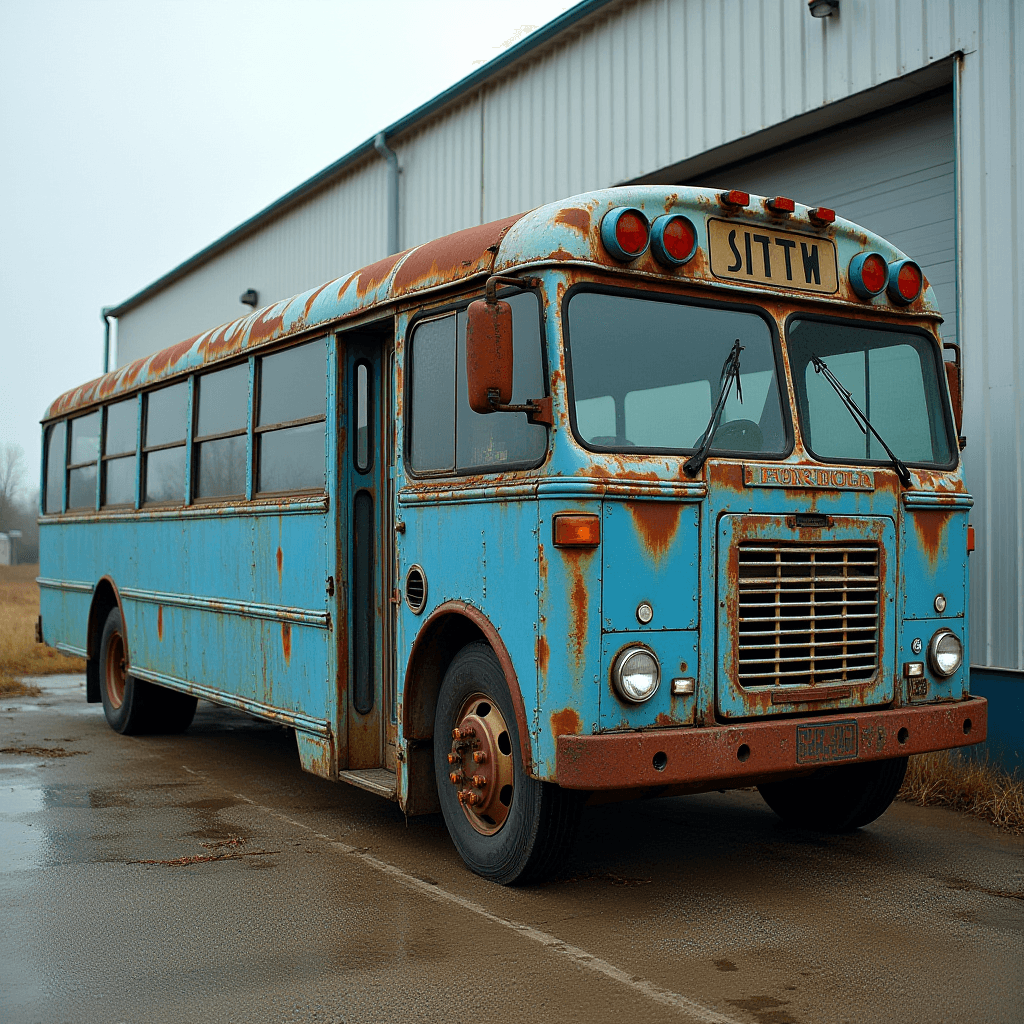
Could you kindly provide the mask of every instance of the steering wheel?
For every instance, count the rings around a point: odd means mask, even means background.
[[[758,452],[762,450],[763,442],[762,431],[756,422],[748,419],[737,419],[720,424],[715,434],[712,448],[748,452]]]

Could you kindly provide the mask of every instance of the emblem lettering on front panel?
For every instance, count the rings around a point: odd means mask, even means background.
[[[863,470],[798,466],[744,465],[744,481],[747,486],[754,486],[842,490],[874,490],[873,472]]]
[[[831,239],[774,230],[770,228],[713,219],[709,221],[709,244],[712,271],[717,277],[785,288],[834,294],[838,289],[838,275],[835,243]]]

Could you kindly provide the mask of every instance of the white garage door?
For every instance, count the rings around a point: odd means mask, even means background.
[[[945,319],[941,332],[945,341],[956,341],[954,154],[952,92],[946,93],[789,146],[780,151],[714,171],[689,184],[704,184],[765,195],[782,195],[809,205],[822,205],[886,238],[923,267]]]

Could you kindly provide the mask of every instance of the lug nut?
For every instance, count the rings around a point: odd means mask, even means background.
[[[461,783],[464,779],[464,775],[460,770],[455,772],[451,772],[449,776],[450,780],[453,784],[457,784]]]
[[[486,777],[481,775],[473,775],[471,780],[473,785],[478,788],[482,788],[486,786],[488,781]]]
[[[473,759],[475,763],[482,764],[487,761],[487,753],[484,751],[475,751],[473,754]]]
[[[454,753],[449,753],[447,756],[448,763],[451,764],[457,763],[456,762],[461,759]]]

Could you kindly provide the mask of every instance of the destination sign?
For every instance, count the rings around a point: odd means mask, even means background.
[[[756,486],[842,490],[874,490],[873,472],[863,470],[797,466],[744,465],[744,481],[747,486]]]
[[[709,243],[711,268],[716,277],[750,283],[824,293],[835,293],[838,289],[836,246],[830,239],[777,230],[764,226],[746,225],[712,218],[709,222]]]

